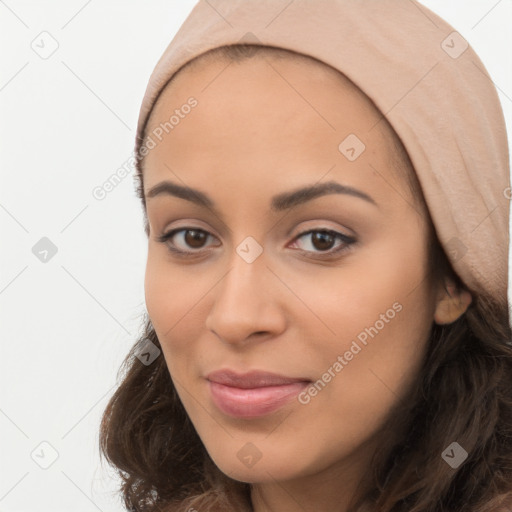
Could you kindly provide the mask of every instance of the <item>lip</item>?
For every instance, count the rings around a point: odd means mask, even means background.
[[[231,370],[221,370],[210,373],[206,378],[209,382],[209,387],[213,401],[218,408],[224,413],[231,416],[241,418],[254,418],[275,412],[282,407],[309,385],[311,381],[305,378],[295,378],[256,370],[243,374],[239,374]]]

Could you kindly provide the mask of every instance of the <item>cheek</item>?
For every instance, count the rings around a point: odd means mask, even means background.
[[[154,326],[169,331],[182,319],[186,323],[190,323],[190,315],[194,315],[194,307],[200,300],[208,283],[208,276],[198,278],[197,273],[192,266],[171,264],[162,249],[158,247],[150,247],[147,259],[144,284],[146,305]]]
[[[329,329],[331,339],[347,339],[356,337],[367,328],[376,324],[379,331],[387,331],[400,330],[405,336],[395,338],[395,343],[406,343],[411,334],[415,335],[428,329],[433,319],[432,299],[426,274],[427,270],[425,251],[419,239],[417,245],[412,244],[407,247],[398,247],[390,240],[382,244],[355,254],[337,269],[327,269],[323,273],[316,272],[301,277],[294,290],[299,296],[304,297]]]
[[[164,329],[169,331],[177,320],[177,314],[176,307],[181,301],[176,300],[178,293],[183,293],[183,289],[178,292],[179,289],[175,280],[170,278],[170,274],[166,269],[162,259],[155,256],[154,252],[150,248],[148,255],[146,266],[144,286],[145,294],[145,299],[147,310],[157,334]]]
[[[149,316],[158,338],[166,365],[179,397],[187,412],[193,421],[208,424],[208,416],[200,421],[202,410],[201,406],[197,411],[197,397],[202,396],[196,389],[197,369],[205,357],[200,345],[191,341],[200,339],[206,313],[207,301],[205,294],[215,283],[208,285],[209,277],[205,275],[199,278],[192,276],[190,267],[181,268],[168,262],[165,257],[149,250],[144,283],[146,305]]]
[[[425,249],[418,239],[418,245],[411,244],[406,252],[404,246],[397,250],[395,243],[383,244],[378,251],[359,255],[357,261],[338,272],[338,276],[327,273],[320,279],[318,275],[308,284],[311,290],[323,289],[323,297],[316,292],[310,299],[324,324],[329,327],[329,336],[317,339],[317,345],[308,347],[311,357],[317,361],[316,369],[319,377],[335,364],[339,355],[346,356],[347,361],[336,375],[342,375],[330,389],[332,394],[329,398],[343,400],[348,396],[359,396],[362,404],[365,399],[378,410],[393,397],[386,385],[393,390],[405,389],[406,385],[416,373],[421,362],[433,319],[434,306],[426,276],[426,264]],[[309,329],[305,320],[301,329]],[[322,346],[323,350],[319,351],[317,346]]]
[[[153,326],[161,345],[169,369],[173,374],[175,365],[178,376],[190,365],[184,361],[196,362],[202,358],[198,345],[190,341],[199,338],[204,326],[208,305],[208,293],[219,279],[209,273],[198,276],[197,272],[193,273],[192,266],[180,266],[171,264],[163,254],[162,256],[158,248],[149,250],[146,268],[144,286],[146,307]]]

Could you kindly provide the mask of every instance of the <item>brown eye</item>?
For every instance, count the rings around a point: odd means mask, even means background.
[[[201,253],[209,237],[214,237],[209,233],[201,229],[189,228],[178,228],[162,235],[157,238],[158,241],[165,244],[169,249],[171,251],[177,254],[191,255],[197,253]]]
[[[204,242],[208,235],[204,231],[187,229],[185,232],[184,240],[187,245],[193,248],[201,248]]]
[[[314,255],[316,254],[316,257],[329,256],[336,254],[348,249],[350,245],[356,242],[356,238],[345,235],[336,231],[323,229],[312,229],[297,236],[294,242],[296,246],[302,238],[307,243],[301,242],[302,247],[301,252]],[[335,246],[337,240],[340,242]],[[309,244],[307,242],[309,238]]]
[[[331,246],[334,244],[335,238],[332,234],[325,232],[313,232],[311,241],[314,247],[318,249],[323,251],[328,250],[333,247]]]

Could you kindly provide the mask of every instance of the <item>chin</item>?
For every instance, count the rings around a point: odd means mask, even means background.
[[[213,453],[209,452],[210,456],[217,467],[220,471],[230,478],[245,483],[263,483],[290,480],[299,476],[299,466],[283,454],[274,452],[266,457],[262,454],[260,459],[255,462],[248,460],[246,465],[240,459],[244,460],[244,453],[240,454],[240,458],[236,452],[232,457],[228,451],[225,450],[221,453]]]

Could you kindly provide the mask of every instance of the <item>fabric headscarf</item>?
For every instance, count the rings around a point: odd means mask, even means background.
[[[136,156],[141,146],[143,133],[150,113],[160,93],[176,71],[191,59],[213,48],[245,42],[288,49],[321,60],[346,75],[374,102],[402,140],[416,171],[438,237],[457,274],[472,291],[489,293],[503,304],[507,304],[510,182],[508,145],[504,117],[496,90],[481,60],[460,34],[444,20],[415,0],[218,0],[211,2],[202,0],[197,3],[159,60],[150,78],[140,111],[136,142]]]

